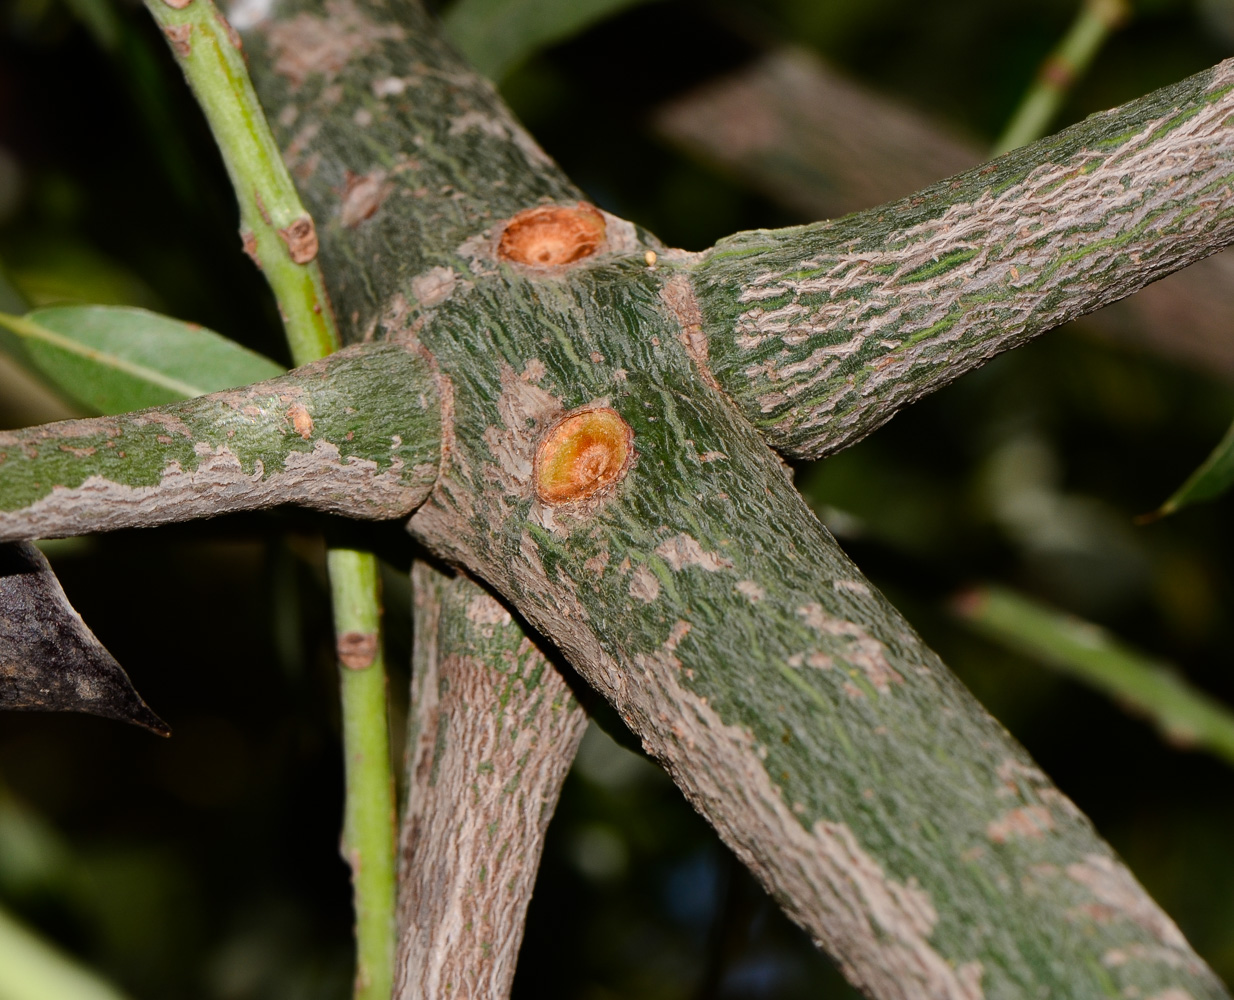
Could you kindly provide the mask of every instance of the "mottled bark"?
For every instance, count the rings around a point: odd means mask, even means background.
[[[354,347],[277,379],[153,409],[117,416],[65,421],[19,431],[0,432],[0,540],[43,538],[160,524],[291,503],[357,518],[380,519],[405,516],[423,501],[435,479],[440,452],[440,418],[434,377],[427,358],[413,349],[391,343]]]
[[[644,233],[609,216],[599,241],[575,191],[502,109],[490,87],[457,63],[416,4],[328,0],[323,12],[283,5],[247,39],[258,83],[320,230],[329,289],[351,338],[417,336],[443,372],[443,466],[435,488],[410,525],[419,541],[489,582],[603,693],[745,863],[869,994],[883,998],[1089,996],[1126,990],[1148,996],[1226,997],[1225,991],[1080,814],[960,686],[893,608],[858,573],[793,490],[781,464],[744,414],[761,419],[760,405],[738,389],[749,380],[722,338],[744,306],[737,298],[823,239],[813,229],[737,237],[705,257],[669,252]],[[959,216],[1015,187],[1022,195],[1071,154],[1067,138],[1005,160],[1000,174],[977,174],[951,192]],[[1119,289],[1182,259],[1189,244],[1173,235],[1158,251],[1119,258],[1099,278]],[[949,257],[900,285],[904,312],[932,308],[945,270],[963,263]],[[882,224],[888,240],[910,223],[930,228],[945,209],[943,188]],[[1208,78],[1150,100],[1141,126],[1190,94],[1209,125]],[[864,407],[890,406],[926,389],[910,367]],[[971,330],[994,350],[1007,345],[997,310],[972,310]],[[558,203],[538,249],[527,251],[528,208]],[[1052,286],[1055,297],[1100,297],[1092,259],[1082,281]],[[1206,247],[1212,210],[1198,195],[1191,242]],[[742,404],[744,415],[716,388],[707,348]],[[1127,172],[1155,162],[1126,134]],[[1188,131],[1188,120],[1161,125],[1160,149]],[[973,233],[949,228],[951,252]],[[877,217],[866,218],[873,253]],[[520,257],[505,236],[518,229]],[[1125,236],[1145,229],[1135,216]]]
[[[401,834],[399,945],[395,997],[399,1000],[438,998],[501,1000],[509,995],[546,829],[587,720],[558,670],[499,602],[465,576],[450,578],[421,562],[413,569],[415,646],[407,776],[408,796]]]
[[[816,457],[836,451],[868,434],[904,406],[1000,353],[1062,323],[1129,295],[1145,285],[1234,242],[1234,130],[1226,123],[1234,109],[1234,62],[1228,62],[901,200],[832,222],[779,231],[737,234],[708,251],[693,273],[712,374],[776,448],[791,456]]]
[[[982,162],[982,150],[975,141],[951,134],[942,125],[835,72],[811,52],[791,49],[771,51],[740,71],[704,85],[662,107],[653,120],[661,135],[699,158],[737,176],[808,221],[842,216],[899,198]],[[1132,296],[1086,317],[1084,327],[1120,344],[1133,346],[1234,382],[1234,339],[1228,335],[1234,320],[1234,252],[1223,252],[1149,285]]]

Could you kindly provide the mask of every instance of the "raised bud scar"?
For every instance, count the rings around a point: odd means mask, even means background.
[[[499,241],[497,252],[499,258],[535,268],[550,268],[571,264],[595,254],[605,242],[606,230],[604,216],[594,207],[581,202],[575,207],[548,205],[525,210],[510,218]]]
[[[537,447],[534,463],[535,492],[539,500],[546,505],[560,505],[593,497],[618,483],[626,476],[634,454],[632,428],[616,411],[608,407],[591,407],[569,412],[548,429]]]

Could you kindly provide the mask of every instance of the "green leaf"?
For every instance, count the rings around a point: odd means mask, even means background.
[[[0,545],[0,674],[6,681],[0,688],[0,710],[84,712],[141,726],[161,736],[171,732],[145,703],[119,665],[75,612],[45,557],[32,543],[22,542]]]
[[[648,0],[456,0],[444,14],[444,25],[452,41],[479,71],[493,80],[499,80],[511,70],[542,48],[570,37],[603,19]]]
[[[5,910],[0,910],[0,994],[9,1000],[39,1000],[53,996],[60,1000],[124,1000],[124,995],[89,969],[21,924]]]
[[[1056,610],[1010,590],[988,586],[968,592],[954,602],[953,609],[969,627],[993,641],[1061,671],[1102,692],[1153,723],[1175,745],[1204,748],[1234,766],[1234,711],[1215,699],[1191,686],[1170,666],[1125,645],[1099,626]]]
[[[22,317],[0,314],[0,325],[20,337],[27,361],[70,397],[101,413],[112,414],[141,409],[276,377],[286,372],[280,365],[205,328],[133,307],[89,305],[69,305],[40,308]]]
[[[1170,514],[1184,506],[1216,498],[1226,492],[1234,483],[1234,425],[1231,426],[1221,441],[1207,458],[1171,497],[1167,499],[1153,516],[1158,517]]]

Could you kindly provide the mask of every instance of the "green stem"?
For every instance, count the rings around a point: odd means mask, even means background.
[[[1043,63],[1035,79],[994,146],[993,155],[998,155],[1027,144],[1043,136],[1074,83],[1087,69],[1107,38],[1126,18],[1129,12],[1126,0],[1085,0],[1066,35]]]
[[[59,1000],[125,1000],[123,994],[19,923],[4,911],[0,911],[0,996],[8,1000],[46,1000],[53,997]]]
[[[386,703],[386,678],[380,631],[380,588],[377,561],[372,553],[332,547],[327,555],[340,667],[340,685],[347,794],[344,819],[342,851],[352,869],[356,916],[357,956],[355,995],[358,1000],[387,1000],[391,996],[394,952],[396,884],[395,857],[395,810]]]
[[[955,602],[956,611],[971,628],[994,641],[1059,670],[1104,693],[1152,721],[1168,740],[1178,745],[1203,748],[1234,766],[1234,711],[1180,679],[1172,668],[1122,644],[1101,628],[1038,603],[1012,591],[990,587],[967,593]]]
[[[163,30],[207,118],[231,178],[240,206],[244,248],[262,269],[276,297],[294,361],[300,366],[337,350],[341,343],[317,258],[317,237],[313,220],[300,201],[254,91],[236,34],[210,0],[193,0],[178,11],[161,0],[146,0],[146,5]],[[348,668],[346,656],[340,659],[346,786],[344,853],[352,868],[357,945],[356,1000],[389,1000],[393,976],[395,883],[394,848],[395,798],[388,744],[385,675],[377,626],[381,611],[375,559],[371,554],[335,549],[327,554],[340,645],[352,633],[373,636],[372,661],[360,671]]]
[[[147,8],[162,29],[206,117],[232,181],[240,207],[242,239],[246,250],[262,270],[276,297],[296,366],[315,360],[336,349],[340,342],[316,255],[317,239],[312,219],[302,205],[258,102],[233,30],[211,0],[194,0],[178,11],[161,0],[146,0]]]

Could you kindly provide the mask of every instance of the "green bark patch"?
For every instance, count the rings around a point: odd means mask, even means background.
[[[0,435],[0,513],[0,538],[38,537],[79,532],[92,515],[106,514],[97,527],[135,526],[291,502],[368,518],[405,516],[420,502],[435,477],[440,448],[440,430],[435,383],[423,357],[394,343],[349,349],[275,380],[122,416],[64,422]]]
[[[1089,139],[1136,123],[1140,137],[1210,88],[1213,75],[1169,89],[1126,116],[1030,148],[883,210],[815,227],[736,236],[701,258],[668,251],[632,226],[623,240],[609,218],[606,250],[552,274],[515,273],[492,254],[504,221],[540,204],[573,204],[578,194],[511,121],[487,87],[454,60],[417,4],[358,1],[359,16],[381,29],[403,28],[330,74],[330,104],[321,101],[325,75],[292,82],[260,53],[302,10],[294,3],[261,28],[250,49],[266,105],[300,112],[279,139],[303,168],[306,200],[319,221],[332,296],[351,338],[416,336],[434,356],[449,387],[443,468],[431,496],[409,524],[418,540],[492,585],[603,694],[743,861],[870,995],[898,1000],[1097,996],[1110,990],[1216,999],[1227,994],[1083,819],[848,561],[797,495],[760,432],[781,447],[839,446],[876,426],[900,405],[1013,342],[1023,328],[1006,321],[1026,311],[1042,321],[1106,294],[1077,276],[1036,288],[1026,300],[999,288],[1036,282],[1057,253],[1111,234],[1089,227],[1052,232],[1033,193],[1065,177],[1052,196],[1105,183]],[[631,430],[635,458],[611,492],[554,507],[535,495],[535,449],[564,413],[592,406],[612,409]],[[361,221],[348,211],[347,180],[377,170],[395,187]],[[981,252],[942,273],[906,284],[900,278],[976,245]],[[1219,227],[1193,240],[1200,253],[1228,237]],[[1179,263],[1186,252],[1162,238],[1162,259]],[[451,753],[448,739],[437,756],[439,787]],[[973,321],[935,328],[957,308]],[[426,739],[424,771],[431,771],[435,734]],[[910,335],[933,327],[937,335],[904,346]],[[1186,136],[1204,112],[1171,132]],[[1103,966],[1115,950],[1128,961]]]
[[[814,226],[736,235],[716,245],[693,270],[713,375],[775,448],[797,457],[819,457],[857,440],[890,418],[900,407],[1010,347],[1140,289],[1144,284],[1221,249],[1234,239],[1228,192],[1234,171],[1234,134],[1222,125],[1232,106],[1234,63],[1226,63],[894,203]],[[855,381],[852,367],[835,363],[837,344],[866,365]]]

